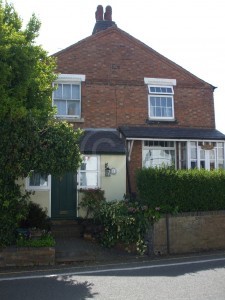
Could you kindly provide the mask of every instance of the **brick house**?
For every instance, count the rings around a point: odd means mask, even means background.
[[[112,19],[112,10],[109,5],[103,14],[103,6],[98,6],[96,13],[96,23],[93,30],[92,35],[53,55],[57,60],[57,69],[59,76],[55,83],[58,87],[53,96],[53,103],[57,108],[57,118],[63,119],[73,124],[75,131],[77,127],[84,129],[84,134],[81,144],[81,150],[84,155],[84,159],[78,174],[67,174],[61,182],[54,178],[43,179],[44,184],[36,195],[36,201],[48,209],[49,215],[53,218],[73,218],[81,215],[79,208],[79,188],[93,188],[100,187],[105,190],[106,200],[121,199],[125,193],[136,191],[135,180],[135,169],[143,167],[152,167],[164,165],[174,166],[178,168],[204,168],[209,170],[213,169],[224,168],[225,146],[224,148],[225,136],[215,129],[214,99],[213,94],[215,87],[192,74],[124,31],[118,28],[116,24]],[[32,182],[28,182],[27,186],[32,189]]]

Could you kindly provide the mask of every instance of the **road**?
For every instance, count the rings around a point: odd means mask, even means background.
[[[225,253],[221,253],[216,255],[189,256],[189,257],[153,260],[149,261],[128,263],[113,265],[105,265],[90,267],[70,267],[51,270],[7,273],[7,272],[0,274],[0,299],[3,300],[45,300],[49,299],[54,300],[101,299],[107,300],[110,299],[133,299],[182,300],[225,300]]]

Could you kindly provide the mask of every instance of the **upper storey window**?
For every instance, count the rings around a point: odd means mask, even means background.
[[[63,118],[71,118],[69,117],[77,118],[81,118],[81,82],[85,80],[85,76],[83,75],[69,74],[61,74],[58,78],[54,83],[54,85],[56,88],[53,93],[53,105],[57,108],[57,112],[56,115]]]
[[[149,119],[156,120],[174,120],[174,92],[173,85],[177,84],[176,83],[176,80],[172,79],[163,79],[145,78],[145,83],[149,84],[148,85],[148,111]]]
[[[151,119],[155,118],[156,119],[174,119],[174,106],[173,93],[173,89],[172,87],[158,86],[149,86],[149,118]]]

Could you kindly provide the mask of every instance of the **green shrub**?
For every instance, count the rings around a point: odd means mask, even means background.
[[[98,210],[94,212],[94,218],[95,222],[102,225],[102,229],[101,233],[99,237],[101,244],[107,247],[114,247],[117,243],[121,243],[127,247],[135,245],[138,253],[142,254],[146,251],[145,236],[147,231],[150,225],[152,224],[160,218],[160,208],[152,209],[145,205],[141,205],[137,202],[131,202],[122,200],[124,201],[102,202],[98,209]]]
[[[19,227],[26,228],[36,228],[48,231],[50,230],[50,220],[48,216],[47,217],[47,213],[46,209],[44,209],[38,204],[31,201],[29,201],[28,206],[28,212],[25,218],[20,222]]]
[[[138,192],[138,196],[141,200],[141,204],[146,204],[153,208],[157,206],[164,207],[169,211],[177,206],[180,212],[200,211],[221,210],[225,210],[225,172],[221,170],[208,171],[203,169],[201,170],[194,169],[190,170],[177,170],[169,168],[150,168],[148,169],[142,169],[137,171],[137,176],[136,176]]]
[[[4,181],[0,179],[0,247],[11,245],[15,243],[16,236],[15,231],[21,219],[24,218],[27,212],[27,201],[29,196],[29,192],[22,195],[20,189],[21,187],[17,184],[11,184],[9,178]]]
[[[86,209],[86,218],[87,218],[95,211],[97,211],[101,204],[101,203],[105,201],[104,192],[104,191],[99,188],[96,188],[92,189],[80,189],[80,192],[82,192],[82,199],[80,203],[80,207]]]

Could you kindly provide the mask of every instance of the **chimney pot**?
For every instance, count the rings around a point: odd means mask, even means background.
[[[104,14],[104,20],[111,21],[112,21],[112,7],[111,6],[107,6]]]
[[[96,19],[96,21],[102,21],[103,19],[103,6],[102,5],[98,5],[97,8],[95,15]]]

